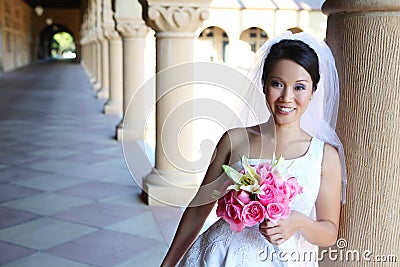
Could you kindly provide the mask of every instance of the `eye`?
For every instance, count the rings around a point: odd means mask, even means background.
[[[275,88],[283,88],[283,84],[277,81],[271,81],[271,86]]]
[[[299,91],[306,90],[306,87],[303,85],[296,85],[295,88],[295,90]]]

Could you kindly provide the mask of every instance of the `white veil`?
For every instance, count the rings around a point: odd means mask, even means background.
[[[342,144],[335,131],[338,111],[339,99],[339,83],[337,71],[335,64],[335,60],[330,49],[325,42],[318,40],[311,34],[302,32],[294,34],[289,31],[281,35],[269,40],[256,52],[256,61],[250,70],[248,77],[253,83],[253,87],[249,90],[248,94],[258,96],[263,90],[262,79],[263,67],[265,59],[269,53],[271,46],[284,39],[297,40],[301,41],[309,45],[317,54],[319,61],[319,65],[320,79],[313,97],[301,119],[301,127],[312,136],[332,145],[337,149],[340,157],[342,169],[342,179],[341,202],[345,203],[347,177],[344,153]],[[250,100],[250,102],[258,102],[255,100]],[[253,97],[249,95],[249,100]],[[248,121],[252,121],[249,117]],[[265,113],[265,109],[262,111]]]

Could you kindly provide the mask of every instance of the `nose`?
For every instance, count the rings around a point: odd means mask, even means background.
[[[293,92],[290,87],[285,87],[281,92],[280,100],[281,99],[283,101],[287,102],[292,100],[293,96]]]

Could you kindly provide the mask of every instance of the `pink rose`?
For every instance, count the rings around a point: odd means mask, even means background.
[[[275,178],[272,172],[271,173],[272,168],[270,164],[266,163],[260,163],[256,168],[257,175],[258,173],[261,179],[261,185],[263,184],[267,184],[274,185],[275,183]]]
[[[273,224],[277,224],[278,220],[286,218],[289,215],[290,211],[290,210],[289,206],[285,204],[275,203],[271,203],[266,206],[266,216]]]
[[[218,217],[222,217],[226,222],[230,224],[232,231],[236,232],[240,232],[244,227],[242,215],[243,205],[236,199],[237,192],[234,190],[230,190],[224,197],[219,199],[217,208],[216,213]]]
[[[290,192],[290,188],[286,181],[277,181],[276,186],[276,193],[275,198],[276,202],[287,204],[289,203]]]
[[[271,203],[275,201],[276,195],[276,191],[274,186],[269,184],[265,184],[261,185],[261,187],[262,191],[263,190],[265,194],[264,195],[258,194],[257,196],[262,205],[266,206]]]
[[[265,218],[265,209],[263,205],[259,202],[257,201],[253,201],[248,204],[244,206],[242,213],[244,225],[250,227],[255,225],[260,222],[262,222]]]
[[[245,205],[251,202],[252,201],[250,197],[250,194],[247,192],[243,190],[240,190],[237,194],[237,199],[244,205]]]
[[[259,164],[256,167],[256,171],[258,174],[260,170],[263,169],[268,170],[266,171],[271,171],[272,169],[271,163],[270,165],[268,162],[264,162]]]
[[[289,202],[292,202],[297,194],[301,194],[303,191],[303,190],[302,186],[299,185],[297,179],[294,177],[292,177],[288,179],[286,183],[288,185],[290,193],[289,198],[288,197]]]

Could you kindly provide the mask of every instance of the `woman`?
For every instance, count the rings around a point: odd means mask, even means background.
[[[292,35],[288,33],[266,43],[259,51],[260,59],[255,77],[255,83],[261,82],[266,101],[272,117],[268,122],[251,127],[230,130],[224,134],[218,143],[214,157],[204,178],[203,185],[214,182],[224,175],[221,165],[226,164],[235,167],[240,156],[245,155],[250,158],[250,164],[256,164],[271,158],[271,140],[276,139],[274,149],[275,155],[281,155],[286,159],[285,163],[303,188],[303,193],[297,196],[291,207],[291,215],[275,224],[267,220],[255,227],[247,227],[238,233],[232,232],[228,224],[221,219],[214,224],[193,243],[202,227],[215,202],[186,209],[170,249],[161,266],[175,266],[183,256],[179,266],[318,266],[317,246],[332,246],[337,238],[339,223],[341,179],[345,179],[345,172],[342,146],[334,131],[336,120],[338,97],[337,74],[333,58],[328,47],[323,43],[304,33]],[[199,203],[199,192],[191,203]]]

